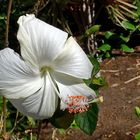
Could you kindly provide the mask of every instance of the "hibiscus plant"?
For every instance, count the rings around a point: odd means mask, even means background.
[[[17,38],[19,42],[20,46],[20,54],[16,53],[13,49],[9,48],[2,49],[0,52],[0,95],[5,97],[11,102],[8,102],[9,106],[8,109],[11,108],[11,104],[19,111],[15,113],[12,113],[12,108],[7,117],[12,128],[11,133],[17,127],[26,116],[26,120],[31,123],[24,123],[24,129],[27,124],[35,125],[35,120],[45,120],[53,125],[58,128],[62,128],[66,129],[71,126],[74,121],[78,127],[86,133],[90,135],[92,134],[96,127],[98,118],[98,108],[96,103],[102,101],[102,97],[101,97],[95,92],[101,84],[98,81],[95,87],[93,81],[93,77],[98,73],[99,69],[99,63],[94,58],[90,57],[91,62],[83,50],[72,36],[65,32],[36,18],[34,14],[27,14],[19,17],[18,22],[19,26],[17,34]],[[11,119],[11,115],[15,115],[14,118]],[[96,82],[98,79],[96,77]]]

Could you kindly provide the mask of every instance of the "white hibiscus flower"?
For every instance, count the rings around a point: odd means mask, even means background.
[[[95,92],[87,86],[85,84],[82,79],[86,79],[90,78],[93,66],[89,60],[84,52],[72,37],[68,37],[67,33],[48,24],[38,19],[33,15],[28,15],[22,16],[18,19],[19,29],[17,35],[20,44],[21,50],[21,57],[10,48],[6,48],[0,52],[0,95],[4,96],[9,99],[14,106],[21,112],[26,115],[28,115],[36,119],[43,119],[52,117],[58,105],[58,96],[60,99],[60,109],[64,110],[68,108],[68,111],[74,113],[86,111],[88,107],[89,102],[95,98]]]

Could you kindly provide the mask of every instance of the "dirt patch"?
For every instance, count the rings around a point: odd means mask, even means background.
[[[69,129],[66,134],[67,135],[61,135],[52,128],[50,127],[51,131],[54,131],[53,135],[55,140],[88,140],[134,140],[134,135],[136,132],[140,132],[140,122],[138,118],[136,116],[134,111],[134,107],[136,106],[140,106],[140,57],[138,56],[125,56],[121,57],[118,57],[114,59],[104,60],[101,65],[101,73],[103,77],[105,77],[108,84],[103,88],[100,90],[100,94],[104,96],[104,102],[101,104],[99,104],[100,111],[99,114],[99,119],[96,131],[94,132],[92,136],[88,136],[78,129]],[[44,134],[41,139],[44,140],[51,139],[51,135],[48,135],[46,132],[46,137]]]
[[[134,112],[134,107],[136,106],[140,106],[140,77],[138,77],[140,74],[140,57],[131,57],[125,56],[127,57],[119,57],[115,59],[107,60],[106,60],[102,63],[102,67],[101,69],[102,75],[106,78],[108,85],[108,86],[101,89],[101,93],[104,97],[104,103],[100,105],[100,112],[99,121],[97,129],[93,135],[94,140],[95,139],[106,140],[129,140],[134,139],[134,133],[140,131],[140,127],[136,126],[140,123]]]

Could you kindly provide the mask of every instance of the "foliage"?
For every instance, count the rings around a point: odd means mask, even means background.
[[[140,109],[137,105],[135,108],[135,112],[138,118],[140,119]],[[136,133],[138,134],[135,134],[135,140],[140,140],[140,133]]]
[[[24,136],[25,137],[29,137],[32,132],[32,129],[35,128],[36,128],[36,123],[32,118],[23,116],[21,113],[17,112],[17,111],[8,100],[7,102],[7,107],[6,122],[6,128],[7,130],[10,134],[14,132],[15,137],[19,138]],[[3,107],[2,97],[0,99],[0,112],[3,112],[2,111],[2,105]],[[3,114],[1,113],[0,117],[1,117],[1,125],[3,122]],[[0,134],[2,134],[2,128],[0,131]],[[0,135],[1,139],[2,137],[2,135]]]
[[[136,106],[135,108],[135,112],[138,118],[140,119],[140,108]]]
[[[74,128],[78,128],[78,127],[82,130],[89,135],[91,135],[95,129],[97,124],[98,116],[98,107],[96,103],[92,103],[94,104],[91,104],[89,110],[85,112],[76,114],[70,114],[66,111],[61,111],[58,109],[54,115],[50,120],[51,123],[57,128],[61,128],[65,129],[69,127]],[[92,78],[88,80],[85,80],[85,83],[93,89],[98,93],[99,88],[105,84],[105,81],[100,77],[97,78],[96,75],[99,71],[100,69],[100,65],[96,58],[90,57],[90,59],[92,63],[94,66],[92,74]],[[96,77],[96,82],[94,82],[94,81]]]
[[[99,56],[103,58],[110,57],[112,57],[113,56],[112,51],[115,50],[120,50],[122,52],[129,53],[134,52],[134,48],[129,46],[133,46],[132,45],[131,43],[133,39],[134,38],[132,38],[136,31],[132,32],[126,32],[122,33],[118,32],[120,33],[109,31],[107,31],[103,33],[101,42],[98,44],[102,44],[97,48],[97,52],[98,51],[100,55]]]
[[[76,123],[80,128],[82,130],[89,135],[92,135],[93,132],[96,128],[98,117],[98,108],[96,104],[93,104],[91,107],[91,109],[85,112],[77,114],[73,117],[75,117],[75,121]]]
[[[135,138],[136,140],[140,140],[140,133],[137,133],[135,136]]]
[[[129,0],[126,1],[122,0],[118,0],[111,2],[108,0],[107,1],[107,5],[106,7],[110,16],[110,17],[115,24],[124,28],[125,29],[135,30],[134,29],[134,25],[132,24],[137,24],[139,21],[140,13],[139,11],[140,9],[139,4],[140,6],[140,1],[138,0],[133,0],[135,1]]]
[[[140,119],[140,109],[137,105],[135,108],[135,112],[138,118]],[[136,133],[138,134],[135,134],[135,140],[140,140],[140,133]]]
[[[35,0],[24,0],[26,1],[18,0],[14,0],[10,18],[9,39],[9,46],[16,51],[19,52],[19,44],[17,43],[16,34],[18,27],[17,23],[16,23],[19,16],[28,13],[33,13],[41,19],[48,23],[49,23],[64,30],[75,37],[81,46],[88,55],[90,60],[94,66],[91,79],[87,80],[84,80],[86,84],[94,90],[99,96],[99,89],[106,84],[105,79],[99,75],[100,68],[100,64],[98,60],[111,57],[113,56],[112,51],[115,49],[119,50],[122,52],[131,53],[135,51],[135,43],[134,38],[139,37],[140,33],[139,17],[140,17],[140,0],[128,0],[125,2],[122,0],[116,0],[116,2],[108,0],[105,0],[105,3],[101,1],[87,0]],[[76,128],[78,127],[86,133],[90,135],[93,133],[96,128],[98,117],[98,107],[96,103],[92,103],[87,112],[76,114],[70,114],[66,111],[60,111],[59,107],[58,109],[52,118],[48,120],[54,127],[66,129],[70,127],[72,128]],[[10,103],[11,102],[7,101],[7,110],[6,123],[7,131],[11,133],[14,137],[24,137],[24,139],[28,139],[32,134],[36,134],[35,130],[38,124],[38,122],[29,117],[26,117],[19,113],[17,111]],[[8,1],[2,0],[0,2],[0,42],[0,49],[4,49],[5,29],[5,22],[7,17],[7,13]],[[2,124],[3,117],[2,110],[2,98],[0,98],[0,105],[1,119],[0,124]],[[100,15],[104,16],[105,20],[108,19],[107,22],[112,24],[106,24],[104,20],[100,19]],[[136,108],[136,113],[139,117],[139,108]],[[136,140],[140,137],[138,133],[136,136]],[[2,125],[0,128],[1,135],[2,133]],[[96,10],[98,6],[99,6],[99,10]],[[101,10],[103,6],[105,9]],[[37,135],[33,135],[34,137]]]

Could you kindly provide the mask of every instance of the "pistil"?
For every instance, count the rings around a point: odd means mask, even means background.
[[[91,104],[92,103],[103,102],[103,96],[102,96],[91,101],[89,101],[89,99],[85,96],[80,96],[82,95],[78,96],[68,96],[66,101],[64,102],[67,104],[67,108],[65,109],[67,109],[69,113],[81,113],[87,111],[88,111],[90,103]]]
[[[40,70],[41,76],[42,77],[47,74],[47,72],[51,70],[51,68],[47,66],[43,66],[43,68],[42,66]]]
[[[69,113],[78,113],[81,112],[79,113],[87,111],[89,107],[88,100],[89,99],[85,96],[68,96],[67,100],[65,101],[67,105],[67,109]]]

